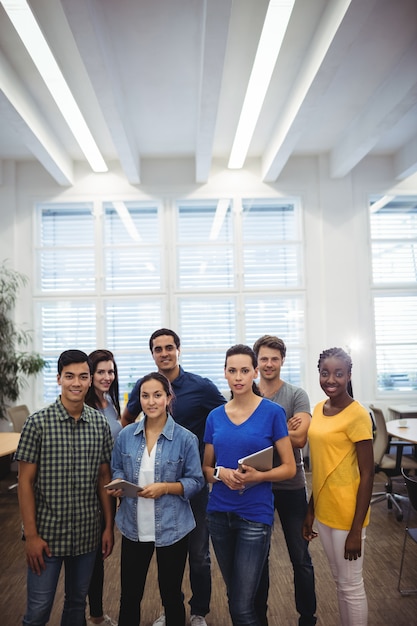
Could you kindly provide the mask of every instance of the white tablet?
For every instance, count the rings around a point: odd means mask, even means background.
[[[123,489],[123,496],[132,497],[137,497],[137,492],[143,490],[140,486],[120,478],[116,478],[108,484],[104,486],[107,489]]]
[[[273,447],[272,445],[259,451],[242,458],[238,460],[238,465],[240,469],[242,465],[248,465],[259,471],[267,471],[272,469],[273,465]]]

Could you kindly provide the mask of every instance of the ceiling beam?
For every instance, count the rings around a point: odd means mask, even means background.
[[[222,80],[231,11],[232,0],[205,0],[204,5],[205,12],[202,39],[202,49],[201,80],[199,93],[197,127],[195,161],[196,183],[206,183],[209,176],[212,159],[212,154]]]
[[[342,177],[349,173],[393,126],[414,106],[417,100],[417,43],[414,43],[390,74],[374,93],[361,112],[352,121],[330,154],[330,173],[333,178]]]
[[[92,84],[123,170],[130,184],[140,184],[140,159],[138,149],[133,139],[134,135],[127,123],[128,118],[125,114],[120,82],[111,47],[111,38],[104,20],[102,6],[94,0],[62,0],[62,5],[70,28],[72,32],[88,75]]]
[[[262,161],[262,179],[266,182],[274,182],[277,178],[285,165],[299,137],[297,131],[290,139],[289,143],[285,144],[299,112],[341,23],[349,7],[351,0],[333,0],[328,3],[309,47],[305,55],[305,59],[301,67],[293,87],[290,93],[283,111],[273,131],[271,139],[266,147]]]
[[[417,134],[394,155],[394,172],[397,180],[403,180],[417,173]],[[417,130],[417,118],[416,121],[415,127]]]
[[[69,186],[73,184],[73,167],[72,160],[62,146],[57,141],[55,135],[51,130],[38,108],[32,96],[24,86],[0,50],[0,108],[2,119],[7,121],[17,132],[21,140],[60,186]]]

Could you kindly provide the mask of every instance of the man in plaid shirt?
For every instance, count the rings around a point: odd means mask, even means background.
[[[19,464],[18,493],[28,567],[27,580],[27,608],[23,621],[24,625],[45,625],[49,620],[62,563],[65,563],[65,598],[61,626],[84,626],[85,602],[97,548],[100,542],[100,510],[105,516],[105,529],[101,538],[103,559],[110,555],[113,547],[113,512],[104,485],[111,480],[110,461],[113,442],[108,422],[104,415],[83,403],[92,381],[90,363],[86,354],[78,350],[66,350],[58,359],[58,383],[61,387],[61,394],[54,403],[30,416],[25,423],[15,457]]]

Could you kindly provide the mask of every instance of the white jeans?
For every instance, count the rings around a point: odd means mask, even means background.
[[[344,548],[348,531],[335,529],[316,521],[320,539],[327,556],[332,574],[336,584],[340,617],[342,626],[366,626],[368,615],[368,607],[362,574],[365,536],[366,536],[365,528],[362,529],[362,544],[361,557],[351,561],[344,558]]]

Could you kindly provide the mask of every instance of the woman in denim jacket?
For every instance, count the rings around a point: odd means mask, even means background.
[[[121,497],[121,503],[116,516],[116,523],[122,534],[121,563],[121,592],[119,626],[135,626],[140,624],[140,606],[152,553],[156,547],[159,586],[162,602],[164,606],[167,626],[179,626],[185,623],[185,610],[181,588],[187,554],[188,534],[196,526],[189,501],[204,485],[204,478],[202,474],[197,437],[192,433],[175,422],[168,412],[173,393],[169,382],[161,373],[155,372],[145,376],[141,381],[139,392],[141,405],[145,416],[142,421],[126,426],[120,433],[115,444],[112,457],[113,479],[122,478],[143,488],[135,497],[123,497],[123,491],[115,489],[110,492],[114,497]]]

